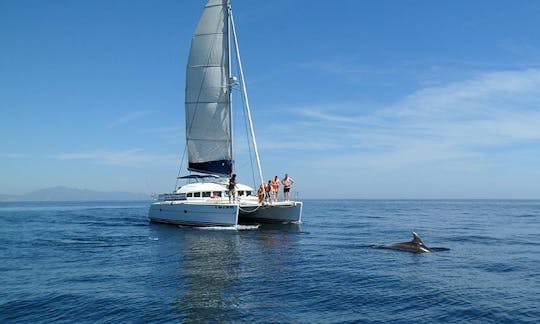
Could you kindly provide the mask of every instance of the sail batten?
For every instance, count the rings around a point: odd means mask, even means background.
[[[211,174],[218,174],[227,175],[232,173],[232,136],[230,124],[231,112],[229,77],[230,71],[228,17],[228,0],[210,0],[205,7],[193,34],[186,74],[185,110],[186,116],[186,135],[189,163],[188,170]]]
[[[194,32],[193,36],[204,36],[211,35],[211,36],[215,35],[219,35],[223,34],[218,32],[216,33],[201,33],[195,34]]]

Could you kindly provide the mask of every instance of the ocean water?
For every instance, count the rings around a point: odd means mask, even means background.
[[[309,201],[304,203],[303,223],[299,225],[279,225],[245,226],[242,230],[222,229],[200,229],[149,223],[147,219],[148,203],[131,202],[71,203],[0,203],[0,323],[32,322],[208,322],[337,323],[376,322],[431,323],[437,322],[494,323],[540,322],[540,201],[431,201],[343,200]],[[418,254],[372,247],[378,245],[411,240],[413,230],[420,234],[427,246],[443,247],[449,250],[432,253]]]

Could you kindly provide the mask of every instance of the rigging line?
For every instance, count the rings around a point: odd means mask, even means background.
[[[256,186],[257,188],[256,181],[253,154],[252,149],[252,145],[250,145],[250,138],[248,126],[248,120],[247,115],[245,110],[243,110],[244,123],[245,129],[246,141],[248,149],[250,164],[251,164],[252,182],[255,188]],[[245,107],[246,103],[243,97],[242,95],[242,101]]]
[[[185,156],[187,149],[187,142],[185,146],[184,144],[184,149],[181,160],[180,161],[180,166],[178,171],[177,178],[175,182],[175,187],[173,191],[175,193],[178,186],[179,178],[183,168],[183,164],[184,162]]]
[[[236,55],[238,63],[238,67],[240,71],[241,80],[241,84],[243,91],[243,95],[246,105],[246,111],[249,121],[250,130],[252,138],[253,147],[255,152],[255,155],[261,183],[264,183],[264,178],[262,173],[262,169],[254,130],[249,104],[243,71],[242,62],[241,63],[240,53],[234,20],[234,16],[232,12],[232,8],[229,6],[230,19],[234,40]]]
[[[242,113],[243,121],[244,128],[246,141],[246,145],[248,149],[249,160],[251,171],[252,181],[253,187],[258,187],[256,184],[256,180],[254,162],[254,155],[252,146],[250,138],[249,123],[248,117],[246,111],[246,103],[245,99],[243,95],[243,91],[242,87],[237,87],[234,89],[240,93],[240,95],[244,109],[241,109]],[[236,57],[234,68],[237,75],[241,78],[242,74],[239,70],[238,58]],[[242,81],[244,80],[239,79]]]
[[[258,187],[256,179],[254,161],[254,154],[253,149],[250,138],[249,122],[247,114],[247,105],[245,99],[243,95],[243,91],[242,87],[236,87],[235,90],[241,93],[240,95],[244,109],[241,110],[242,114],[247,147],[248,149],[250,167],[251,169],[252,183],[254,187]],[[240,73],[239,68],[238,58],[236,57],[234,68],[237,75],[242,76],[242,73]],[[241,79],[242,83],[244,81]]]

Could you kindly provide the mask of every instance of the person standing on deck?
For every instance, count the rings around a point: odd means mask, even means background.
[[[294,181],[291,177],[289,177],[287,172],[282,180],[282,183],[284,187],[284,200],[286,201],[290,201],[290,189]]]
[[[278,176],[275,176],[271,182],[272,189],[273,201],[277,202],[278,200],[278,195],[280,183]]]
[[[235,201],[236,199],[236,174],[232,174],[229,180],[228,188],[229,192],[229,203],[231,202],[231,198],[232,196],[232,201]]]
[[[271,189],[271,180],[269,180],[265,187],[265,200],[268,202],[272,202],[271,197],[271,193],[270,195]]]
[[[258,190],[258,194],[257,192],[259,203],[262,203],[264,200],[265,191],[264,187],[265,188],[264,184],[261,184]]]

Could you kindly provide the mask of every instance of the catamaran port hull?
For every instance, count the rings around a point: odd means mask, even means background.
[[[236,226],[238,223],[239,208],[238,204],[195,204],[187,202],[168,201],[152,202],[149,212],[149,219],[153,222],[173,224],[187,226],[207,227],[208,226]]]

